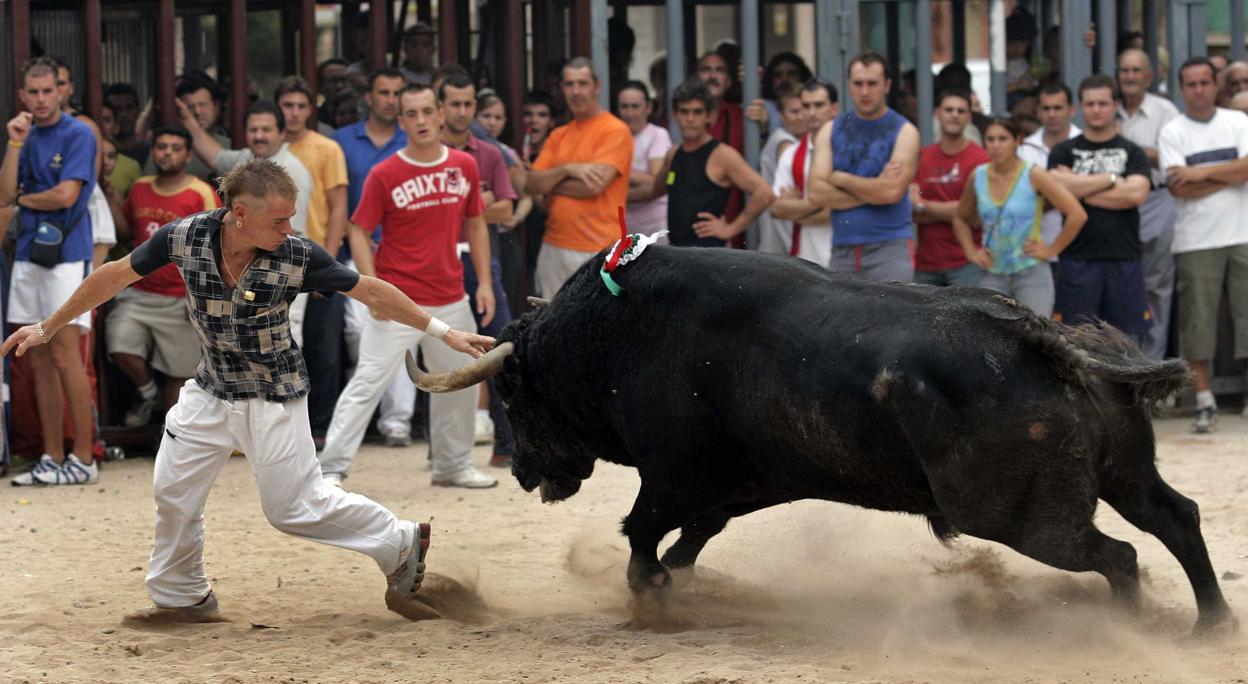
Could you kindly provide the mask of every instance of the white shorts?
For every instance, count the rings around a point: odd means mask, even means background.
[[[564,282],[586,262],[595,256],[597,252],[584,252],[562,248],[543,242],[538,255],[535,274],[536,287],[539,295],[547,299],[553,298]]]
[[[62,306],[82,283],[90,269],[90,262],[71,262],[59,264],[50,269],[25,261],[15,261],[10,280],[7,321],[12,324],[28,325],[43,322]],[[91,312],[87,311],[69,322],[89,332],[91,328]]]
[[[122,353],[134,355],[150,361],[151,366],[165,375],[174,378],[189,378],[194,376],[202,356],[201,343],[190,321],[184,299],[157,294],[128,287],[117,295],[106,320],[105,331],[108,354]]]

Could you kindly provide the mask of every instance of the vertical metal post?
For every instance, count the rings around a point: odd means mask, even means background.
[[[1207,9],[1206,0],[1187,0],[1187,5],[1189,13],[1189,44],[1191,48],[1191,56],[1207,56],[1207,25],[1206,21]]]
[[[23,86],[22,70],[24,65],[30,56],[30,23],[29,0],[11,0],[9,4],[10,34],[9,38],[12,61],[14,91],[13,96],[13,108],[15,112],[21,110],[21,102],[18,97]]]
[[[432,0],[416,0],[416,13],[417,21],[432,26],[433,22],[432,7]]]
[[[367,59],[371,69],[378,69],[386,66],[386,55],[389,38],[387,34],[387,7],[389,0],[382,2],[372,0],[370,4],[369,15]]]
[[[229,57],[231,132],[232,143],[235,148],[245,147],[246,139],[245,124],[247,111],[250,105],[247,94],[246,34],[247,24],[247,10],[245,0],[230,0],[226,24],[229,38]]]
[[[1122,32],[1131,30],[1133,23],[1133,0],[1116,0],[1116,13],[1115,11],[1116,20]]]
[[[1202,56],[1206,54],[1205,0],[1166,0],[1166,35],[1170,61],[1167,77],[1168,93],[1172,100],[1181,110],[1184,106],[1180,91],[1179,68],[1186,59],[1195,56]]]
[[[915,61],[916,77],[916,95],[918,102],[918,125],[922,143],[926,145],[934,142],[931,113],[934,105],[932,66],[932,23],[931,0],[917,0],[914,7],[914,23],[916,30],[916,57]]]
[[[592,11],[589,5],[595,0],[570,0],[572,26],[571,45],[572,56],[592,57]]]
[[[989,45],[990,67],[991,112],[995,116],[1003,116],[1006,112],[1006,41],[1004,0],[991,0],[989,11]]]
[[[951,0],[952,12],[952,58],[955,63],[966,64],[966,10],[965,5],[967,0]]]
[[[759,76],[756,67],[760,63],[758,12],[759,0],[741,0],[738,9],[740,28],[741,59],[745,66],[742,84],[743,103],[749,104],[759,97]],[[747,161],[753,168],[758,168],[760,145],[760,130],[757,122],[751,119],[745,119],[744,154]]]
[[[1116,49],[1119,30],[1117,18],[1117,3],[1113,0],[1098,0],[1097,45],[1101,73],[1113,76],[1116,72]],[[1125,26],[1129,26],[1129,15]]]
[[[299,23],[297,2],[292,3],[292,0],[284,0],[279,6],[279,35],[285,37],[294,35],[298,29]],[[288,74],[297,73],[298,45],[295,41],[284,38],[281,42],[281,74]]]
[[[83,75],[85,80],[84,104],[87,114],[94,120],[99,121],[103,101],[102,84],[102,59],[101,40],[102,20],[100,0],[83,0],[83,15],[84,29],[83,34],[85,71]]]
[[[318,79],[316,52],[317,33],[315,18],[316,5],[315,0],[299,0],[298,16],[299,32],[299,72],[311,90],[311,106],[315,109],[317,105],[317,96],[320,87]]]
[[[816,48],[819,54],[819,76],[835,85],[843,102],[847,96],[847,71],[849,62],[859,49],[858,0],[816,0]]]
[[[1075,90],[1080,82],[1091,74],[1091,52],[1084,42],[1084,31],[1090,27],[1091,19],[1091,3],[1068,0],[1061,3],[1061,73],[1062,81]]]
[[[589,4],[590,16],[590,52],[600,84],[599,97],[599,104],[605,110],[610,110],[611,88],[608,48],[607,7],[607,0],[590,0]]]
[[[508,142],[514,149],[520,149],[522,145],[523,131],[522,115],[525,80],[525,37],[524,8],[521,0],[504,0],[503,8],[504,16],[502,35],[504,62],[504,90],[503,95],[510,127],[511,138]]]
[[[439,65],[457,63],[458,55],[456,11],[454,0],[438,0],[438,35]]]
[[[1244,59],[1245,5],[1244,0],[1229,0],[1230,20],[1230,54],[1232,61],[1239,61]]]
[[[826,80],[830,80],[836,70],[835,55],[835,30],[836,24],[834,0],[815,0],[815,25],[816,75]]]
[[[1145,42],[1145,50],[1149,57],[1153,70],[1158,75],[1154,79],[1150,90],[1155,92],[1167,75],[1160,72],[1161,65],[1159,58],[1159,13],[1158,0],[1143,0],[1142,30]]]
[[[673,142],[677,144],[681,141],[680,131],[676,122],[670,96],[685,78],[684,7],[682,0],[665,0],[667,26],[666,42],[667,60],[667,78],[668,128]]]
[[[175,61],[174,57],[175,31],[175,15],[174,0],[158,0],[156,8],[156,23],[155,50],[158,57],[156,61],[156,119],[159,124],[166,125],[174,123],[177,119],[175,104]]]

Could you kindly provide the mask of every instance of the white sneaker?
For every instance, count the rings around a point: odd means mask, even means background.
[[[395,432],[396,433],[385,433],[383,436],[383,445],[389,447],[404,447],[411,446],[412,442],[411,434]]]
[[[342,475],[337,473],[323,473],[323,479],[326,483],[341,489],[344,479]]]
[[[470,467],[448,478],[442,479],[433,479],[432,486],[451,487],[461,487],[473,489],[481,489],[495,487],[498,483],[497,479],[480,472],[474,468]]]
[[[10,482],[12,486],[30,486],[41,483],[35,479],[38,474],[50,470],[59,469],[59,464],[57,464],[49,454],[43,454],[38,462],[34,465],[26,472],[12,478]]]
[[[124,425],[129,428],[140,427],[148,425],[151,421],[154,413],[159,403],[159,395],[150,399],[142,399],[140,403],[127,412],[124,418]]]
[[[475,436],[474,443],[477,445],[493,443],[494,439],[494,424],[487,410],[477,409],[475,417]]]
[[[35,480],[41,484],[52,485],[86,485],[98,482],[99,476],[98,468],[93,459],[89,465],[84,464],[75,456],[70,453],[59,467],[41,472],[35,475]]]
[[[387,590],[395,592],[403,597],[410,597],[418,591],[422,582],[425,569],[425,558],[429,548],[431,527],[429,523],[416,523],[409,521],[401,521],[403,540],[403,545],[400,551],[401,564],[393,574],[387,576]]]

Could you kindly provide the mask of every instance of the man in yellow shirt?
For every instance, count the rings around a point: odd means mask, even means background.
[[[571,274],[598,251],[612,244],[619,236],[618,208],[626,205],[633,144],[631,132],[627,125],[599,106],[598,96],[601,86],[591,61],[583,57],[575,57],[563,67],[561,88],[573,121],[552,131],[527,178],[524,194],[548,196],[548,219],[543,243],[538,258],[535,279],[536,290],[543,296],[552,297]]]
[[[307,237],[322,246],[331,255],[337,255],[344,239],[347,216],[347,195],[348,177],[345,156],[339,144],[315,130],[316,114],[315,101],[305,80],[297,76],[287,76],[279,82],[273,94],[286,122],[285,137],[289,150],[307,169],[313,180],[313,190],[308,207]],[[303,337],[302,350],[311,381],[308,408],[314,439],[320,440],[327,431],[337,397],[343,385],[342,355],[345,297],[335,292],[328,297],[314,296],[308,299],[303,321],[304,328],[314,333]]]

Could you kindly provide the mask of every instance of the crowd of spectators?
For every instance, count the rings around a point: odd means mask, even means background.
[[[1036,51],[1034,22],[1012,17],[1008,23],[1007,112],[985,117],[965,65],[947,64],[936,78],[932,112],[937,141],[921,146],[914,73],[899,75],[881,55],[863,52],[849,63],[846,98],[794,53],[777,53],[762,71],[762,99],[741,103],[739,54],[729,44],[704,55],[668,98],[664,64],[650,68],[651,82],[615,81],[610,112],[599,106],[601,66],[579,56],[551,69],[551,88],[531,90],[523,99],[523,135],[508,136],[506,105],[476,71],[434,62],[436,34],[422,23],[404,32],[402,65],[368,72],[363,63],[330,58],[317,67],[319,99],[299,76],[284,77],[269,97],[236,104],[207,72],[186,72],[176,84],[177,124],[157,127],[133,85],[110,84],[98,122],[76,109],[70,69],[55,59],[37,58],[25,67],[20,98],[26,111],[9,121],[0,185],[0,223],[10,226],[7,322],[39,323],[61,305],[90,269],[141,244],[162,225],[220,207],[216,179],[247,159],[271,159],[287,171],[298,189],[295,230],[362,272],[372,270],[454,325],[495,335],[519,307],[522,293],[551,297],[574,271],[619,235],[617,208],[626,207],[629,228],[677,246],[742,248],[746,231],[756,225],[755,249],[809,260],[834,272],[875,280],[992,288],[1044,316],[1072,323],[1100,320],[1119,328],[1155,359],[1173,353],[1191,362],[1196,380],[1195,432],[1214,430],[1217,414],[1210,379],[1221,293],[1229,291],[1237,359],[1248,358],[1248,119],[1248,64],[1198,57],[1182,64],[1177,84],[1186,114],[1152,91],[1155,68],[1134,35],[1124,35],[1114,75],[1096,74],[1075,85],[1060,82],[1048,35]],[[398,339],[385,321],[339,294],[302,296],[291,306],[292,329],[312,379],[308,413],[316,441],[328,444],[324,471],[340,483],[376,406],[378,435],[387,446],[408,446],[425,421],[438,483],[485,488],[497,480],[464,464],[472,441],[495,443],[491,465],[507,467],[513,446],[505,412],[488,385],[470,397],[441,397],[423,410],[394,350],[420,348],[429,367],[449,366],[444,347],[423,345],[417,332]],[[151,274],[114,299],[95,321],[86,315],[29,354],[43,451],[14,484],[95,482],[100,448],[94,416],[90,338],[98,330],[110,361],[135,389],[118,423],[132,429],[157,424],[199,362],[198,337],[184,307],[185,285],[171,265]],[[469,200],[451,235],[431,234],[449,214],[414,222],[404,203],[417,201],[435,182],[470,185]],[[231,149],[228,109],[245,106],[245,148]],[[744,159],[749,120],[758,122],[763,145],[758,169]],[[410,136],[436,135],[429,162],[408,158]],[[408,112],[419,95],[436,113]],[[445,239],[453,259],[427,253]],[[669,118],[680,132],[679,144],[668,135]]]

